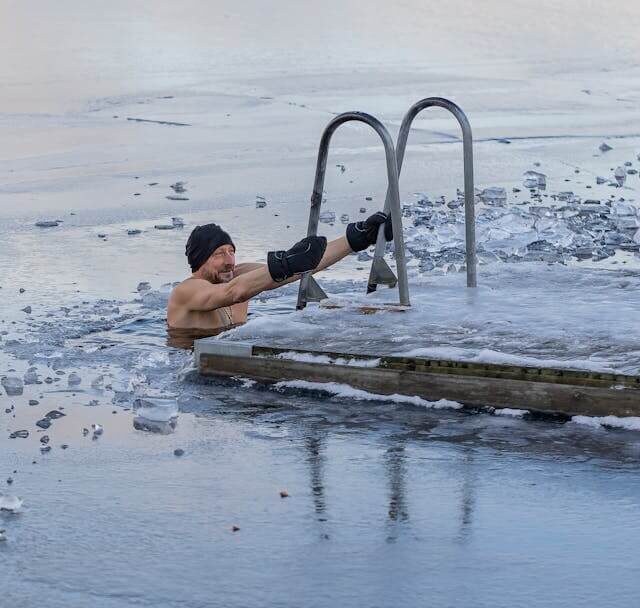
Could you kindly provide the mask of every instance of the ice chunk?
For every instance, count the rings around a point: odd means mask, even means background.
[[[35,226],[43,228],[50,228],[59,226],[60,222],[59,220],[40,220],[35,223]]]
[[[2,378],[1,383],[5,391],[8,396],[17,396],[23,394],[24,386],[23,381],[19,377],[13,376],[7,376]]]
[[[104,385],[104,375],[100,375],[93,379],[91,383],[91,387],[95,389],[102,389]]]
[[[140,282],[137,286],[136,290],[139,292],[147,291],[152,288],[151,287],[149,282]]]
[[[134,400],[134,406],[135,412],[137,416],[156,422],[167,422],[178,416],[178,408],[176,396],[164,395],[146,395]]]
[[[556,198],[560,201],[566,202],[570,204],[575,203],[579,203],[581,198],[570,191],[565,191],[557,194]]]
[[[621,188],[624,184],[626,179],[627,174],[625,168],[620,166],[618,167],[617,167],[614,173],[614,178],[615,176],[616,181]]]
[[[185,224],[183,218],[179,217],[171,217],[172,223],[175,228],[183,228]]]
[[[336,218],[336,216],[335,212],[331,211],[322,211],[319,215],[319,221],[325,223],[331,223],[335,222]]]
[[[183,186],[187,183],[183,181],[178,181],[175,183],[170,185],[170,188],[174,190],[174,192],[179,193],[184,193],[187,189]]]
[[[255,204],[256,208],[264,208],[267,206],[267,202],[265,198],[261,196],[257,195]]]
[[[600,144],[599,149],[602,152],[606,152],[612,150],[613,148],[605,142],[604,142]]]
[[[28,369],[23,378],[24,384],[35,384],[39,383],[39,378],[36,370],[34,369]]]
[[[348,223],[350,219],[348,214],[342,214],[340,218],[341,222],[344,224]]]
[[[71,372],[68,377],[68,385],[71,386],[75,386],[81,384],[82,380],[80,376],[75,372]]]
[[[499,187],[491,187],[485,189],[480,192],[479,197],[481,201],[488,205],[501,206],[505,205],[507,200],[507,194],[505,188]]]
[[[10,512],[15,513],[19,512],[23,504],[23,500],[15,495],[4,494],[0,494],[0,511],[6,511]]]
[[[614,214],[618,216],[634,216],[638,215],[638,209],[633,205],[629,202],[625,201],[617,201],[612,204],[611,209]]]
[[[542,173],[534,171],[528,171],[524,173],[524,179],[523,183],[524,187],[529,188],[538,188],[542,190],[546,189],[546,176]]]
[[[177,424],[177,418],[174,418],[168,421],[156,421],[147,419],[141,416],[136,416],[133,420],[133,425],[134,429],[144,431],[165,435],[171,434],[175,431]]]

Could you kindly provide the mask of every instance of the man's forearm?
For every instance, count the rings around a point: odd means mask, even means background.
[[[263,291],[268,291],[299,280],[302,275],[298,274],[278,283],[272,279],[265,264],[255,263],[240,264],[240,273],[228,284],[239,294],[243,301],[251,298]],[[312,272],[318,272],[327,268],[344,258],[352,252],[346,237],[341,237],[328,243],[324,254],[319,264]]]
[[[312,272],[314,273],[323,270],[339,261],[348,255],[352,253],[352,251],[345,236],[343,236],[328,243],[324,254],[318,266]]]

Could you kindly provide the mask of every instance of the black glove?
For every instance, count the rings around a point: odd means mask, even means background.
[[[393,237],[391,216],[381,212],[377,212],[366,219],[366,220],[348,224],[346,231],[346,237],[351,248],[355,252],[362,251],[368,247],[376,244],[379,227],[383,224],[385,225],[384,234],[386,241],[391,241]]]
[[[327,245],[327,241],[326,237],[320,236],[308,236],[298,242],[287,251],[273,251],[268,253],[268,269],[273,281],[280,282],[296,274],[306,272],[316,268],[323,256]]]

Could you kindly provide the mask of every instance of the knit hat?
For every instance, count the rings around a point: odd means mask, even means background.
[[[215,223],[211,223],[201,226],[196,226],[191,233],[186,245],[185,252],[192,272],[196,272],[208,259],[217,248],[224,245],[231,245],[235,250],[235,246],[229,234]]]

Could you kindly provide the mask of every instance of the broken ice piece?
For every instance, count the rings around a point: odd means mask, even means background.
[[[9,436],[9,438],[13,439],[18,438],[26,438],[29,436],[29,432],[26,430],[19,430],[12,432]]]
[[[59,226],[60,221],[56,220],[40,220],[35,223],[35,226],[43,228],[50,228]]]
[[[35,384],[39,382],[38,375],[36,371],[34,370],[29,370],[24,374],[23,378],[24,384]]]
[[[267,206],[267,202],[265,198],[259,195],[256,195],[256,200],[255,204],[256,208],[264,208]]]
[[[617,167],[614,173],[614,176],[619,186],[621,187],[624,185],[626,178],[626,171],[623,167],[619,166],[620,167]]]
[[[185,224],[183,218],[179,217],[172,217],[172,223],[174,227],[178,228],[182,228]]]
[[[36,426],[45,430],[49,428],[51,426],[51,422],[50,419],[46,417],[35,422]]]
[[[0,381],[5,391],[8,396],[15,396],[22,395],[24,387],[23,382],[19,377],[11,376],[7,376],[2,378]]]
[[[46,419],[53,420],[58,419],[67,415],[58,410],[50,410],[45,416]]]
[[[22,307],[21,311],[26,313],[27,314],[31,314],[32,312],[32,308],[31,306],[27,306],[23,308]]]
[[[349,215],[347,214],[342,214],[340,218],[341,222],[344,224],[348,223],[349,221]]]
[[[82,380],[80,376],[75,372],[71,372],[68,377],[68,385],[71,386],[77,385],[81,384]]]
[[[528,171],[523,174],[524,179],[523,183],[524,187],[529,188],[538,188],[542,190],[546,189],[546,176],[542,173],[534,171]]]
[[[128,235],[136,235],[141,234],[142,231],[139,229],[128,229],[127,232]]]
[[[136,415],[148,420],[156,422],[167,422],[178,417],[178,408],[176,396],[171,395],[148,395],[137,398],[134,402],[134,406]]]
[[[606,152],[611,150],[614,149],[605,142],[604,142],[599,146],[599,150],[602,152]]]
[[[50,448],[52,447],[48,445],[40,448],[41,453],[45,454],[46,453],[50,452],[52,448]]]
[[[4,529],[0,529],[0,542],[4,542],[8,540],[7,539]]]
[[[99,389],[103,387],[104,385],[104,375],[98,375],[91,383],[91,387],[95,389]],[[140,291],[140,289],[137,290]]]
[[[149,282],[140,282],[137,286],[136,290],[139,292],[147,291],[151,289],[150,284]]]
[[[488,205],[501,206],[505,204],[507,200],[507,196],[505,188],[501,187],[491,187],[485,189],[480,192],[479,197],[481,201]]]
[[[14,513],[18,513],[23,504],[23,500],[15,495],[4,494],[0,494],[0,511],[6,511]]]
[[[187,183],[183,181],[179,181],[175,183],[170,185],[170,188],[174,190],[174,192],[178,193],[182,193],[186,191],[186,188],[183,186]]]
[[[336,218],[335,212],[331,211],[322,211],[319,215],[319,221],[325,223],[331,223],[335,222]]]
[[[360,213],[366,213],[367,209],[365,207],[361,207],[359,210]]]
[[[156,224],[158,225],[154,225],[154,228],[158,230],[171,230],[175,229],[175,227],[172,223],[171,225],[167,224]]]
[[[93,434],[94,438],[99,436],[103,434],[103,430],[104,430],[102,426],[98,424],[93,424],[91,425],[93,432]]]

